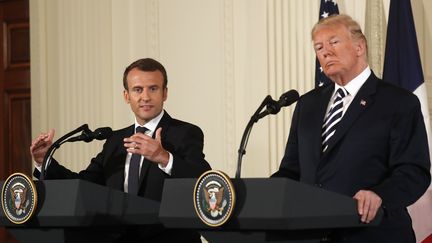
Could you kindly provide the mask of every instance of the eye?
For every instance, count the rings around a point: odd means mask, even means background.
[[[331,40],[330,43],[330,45],[335,45],[339,43],[339,40]]]
[[[132,87],[132,92],[137,93],[142,93],[143,89],[140,87],[134,87],[133,89]]]
[[[158,90],[158,86],[152,86],[148,89],[152,92],[156,92]]]
[[[322,50],[322,45],[315,45],[314,48],[317,53],[319,51]]]

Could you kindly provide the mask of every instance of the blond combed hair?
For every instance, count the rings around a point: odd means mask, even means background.
[[[339,26],[345,26],[348,30],[350,33],[352,39],[358,41],[364,41],[367,49],[367,40],[361,29],[360,25],[353,19],[349,16],[345,14],[341,14],[337,15],[332,15],[326,18],[322,18],[316,23],[312,29],[311,34],[312,41],[314,39],[314,35],[315,35],[317,31],[324,27],[336,28]]]

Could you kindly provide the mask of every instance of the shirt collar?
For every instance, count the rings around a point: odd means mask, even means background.
[[[149,133],[153,134],[157,126],[162,118],[164,114],[164,110],[162,110],[162,112],[157,116],[145,124],[144,123],[144,127],[148,129],[149,131]],[[135,131],[137,127],[141,126],[137,121],[135,117]]]
[[[335,83],[335,91],[334,91],[335,93],[337,89],[342,87],[346,89],[351,97],[354,97],[362,86],[364,84],[371,74],[371,70],[369,66],[367,66],[361,73],[352,80],[345,85],[346,86],[341,86]]]

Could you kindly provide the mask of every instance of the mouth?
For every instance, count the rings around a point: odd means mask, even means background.
[[[326,63],[325,66],[327,68],[328,68],[334,65],[335,63],[336,65],[336,61],[330,61]]]
[[[139,109],[146,111],[151,110],[153,107],[153,105],[141,105],[140,104]]]

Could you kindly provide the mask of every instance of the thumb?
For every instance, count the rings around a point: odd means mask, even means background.
[[[161,127],[156,130],[156,134],[155,139],[160,142],[161,142],[161,136],[162,128]]]
[[[48,133],[48,137],[47,137],[46,141],[52,141],[54,137],[55,133],[55,129],[50,129]]]

